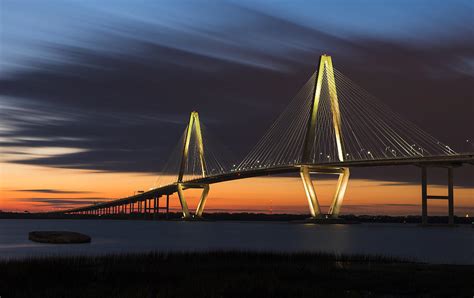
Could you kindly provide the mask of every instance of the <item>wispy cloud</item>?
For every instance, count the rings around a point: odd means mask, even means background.
[[[400,182],[382,182],[377,185],[382,186],[408,186],[419,185],[419,183],[412,181],[407,181],[403,182],[404,181]]]
[[[14,191],[21,192],[28,192],[39,193],[58,194],[85,194],[92,193],[94,192],[84,191],[78,191],[68,190],[50,189],[19,189]]]
[[[385,204],[375,204],[378,206],[387,206],[392,207],[396,206],[405,207],[417,207],[421,205],[419,204],[415,204],[399,203],[389,203]]]
[[[20,201],[34,203],[46,203],[49,205],[55,206],[74,205],[86,205],[93,204],[99,202],[111,200],[110,198],[97,197],[95,198],[82,197],[68,198],[41,198],[36,197],[32,198],[27,198],[17,199],[15,200]]]

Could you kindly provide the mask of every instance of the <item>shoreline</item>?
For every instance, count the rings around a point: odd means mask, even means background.
[[[113,220],[181,220],[181,213],[177,212],[169,213],[167,217],[165,214],[152,214],[154,213],[144,214],[139,213],[131,214],[115,214],[98,216],[94,215],[54,214],[40,213],[0,212],[0,219],[68,219],[79,220],[90,219]],[[255,213],[242,212],[240,213],[222,213],[206,213],[201,221],[263,221],[290,222],[307,221],[309,216],[305,214],[277,214]],[[421,216],[417,215],[398,216],[378,215],[359,215],[347,214],[339,216],[344,221],[356,223],[400,223],[421,224]],[[428,225],[441,226],[445,225],[449,222],[447,216],[430,216]],[[454,219],[455,224],[474,224],[474,219],[470,217],[465,217],[455,216]]]

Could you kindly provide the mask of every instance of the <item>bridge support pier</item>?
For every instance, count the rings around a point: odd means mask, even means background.
[[[342,172],[343,173],[339,173],[339,177],[338,179],[336,191],[330,208],[329,213],[333,218],[337,218],[339,215],[342,204],[347,186],[349,180],[350,172],[349,168],[341,168]]]
[[[180,183],[178,183],[177,188],[178,192],[178,196],[182,210],[183,216],[183,218],[189,218],[190,216],[189,210],[188,207],[186,200],[184,196],[184,188],[182,184]]]
[[[309,166],[304,166],[304,165],[300,167],[300,174],[308,201],[310,212],[312,218],[321,218],[322,216],[321,210],[310,174],[312,173],[325,174],[335,174],[339,175],[336,191],[330,208],[328,214],[331,218],[337,218],[340,211],[347,186],[350,174],[349,168],[341,168],[323,167],[313,168]]]
[[[317,218],[321,216],[321,212],[318,200],[317,199],[316,193],[310,176],[310,172],[308,167],[304,166],[300,168],[300,174],[308,201],[310,212],[312,218]]]
[[[191,216],[186,200],[184,196],[184,190],[187,189],[192,188],[196,188],[203,189],[195,214],[197,217],[201,217],[209,191],[210,188],[208,184],[201,184],[181,183],[177,183],[177,187],[179,200],[181,205],[184,220],[185,219],[191,218]]]
[[[428,225],[428,199],[435,199],[448,200],[448,225],[454,225],[454,186],[453,171],[453,167],[448,167],[448,179],[447,183],[448,191],[448,196],[432,195],[428,195],[427,167],[425,166],[421,167],[422,172],[421,179],[422,206],[422,225]]]
[[[200,217],[202,217],[202,215],[205,205],[210,188],[208,184],[204,184],[206,185],[203,185],[203,191],[200,198],[198,205],[195,212],[195,216]]]

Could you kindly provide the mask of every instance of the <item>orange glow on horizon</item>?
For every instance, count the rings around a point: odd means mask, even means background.
[[[93,201],[111,200],[132,195],[136,190],[148,190],[156,181],[156,175],[137,173],[109,173],[80,170],[63,169],[2,163],[0,171],[0,210],[22,212],[26,210],[33,212],[70,208],[89,204]],[[309,213],[303,186],[299,177],[261,177],[233,181],[211,185],[211,190],[206,205],[205,212],[240,212],[289,213]],[[368,214],[415,215],[420,213],[420,185],[362,179],[350,179],[341,213]],[[462,216],[474,213],[473,188],[459,188],[455,188],[455,214]],[[335,179],[321,181],[317,175],[314,182],[323,212],[327,211],[335,189]],[[429,201],[429,214],[447,215],[447,201]],[[186,195],[189,207],[193,210],[196,206],[200,190],[187,190]],[[443,186],[430,186],[430,194],[444,194],[447,189]],[[171,210],[178,211],[179,207],[177,196],[173,195],[170,199]],[[162,199],[161,206],[165,205]]]

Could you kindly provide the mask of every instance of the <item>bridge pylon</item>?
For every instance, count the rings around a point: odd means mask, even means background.
[[[328,214],[332,217],[338,217],[350,175],[350,170],[346,167],[338,167],[310,166],[313,162],[311,155],[316,135],[315,132],[317,121],[318,110],[324,81],[327,81],[330,101],[333,126],[338,159],[340,162],[344,161],[344,152],[342,136],[342,124],[333,66],[331,57],[323,54],[320,58],[317,76],[313,92],[313,98],[310,115],[307,125],[305,140],[303,146],[302,164],[300,166],[300,175],[302,179],[309,205],[311,217],[318,218],[322,216],[321,210],[313,184],[310,175],[312,173],[335,174],[339,175],[336,191],[330,208]]]
[[[204,151],[204,146],[198,112],[194,111],[191,113],[189,122],[186,130],[181,160],[180,168],[177,181],[177,190],[180,203],[182,209],[183,217],[186,219],[191,217],[191,215],[184,194],[184,189],[195,188],[203,189],[195,214],[197,217],[201,217],[210,188],[208,184],[187,183],[183,181],[189,155],[191,139],[194,135],[196,141],[200,167],[201,176],[205,177],[207,172]]]

